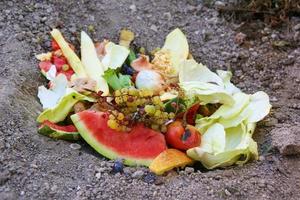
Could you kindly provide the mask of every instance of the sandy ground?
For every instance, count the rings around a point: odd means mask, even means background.
[[[51,0],[43,2],[26,0],[22,1],[0,1],[0,166],[0,199],[178,199],[300,199],[300,155],[285,156],[281,154],[298,153],[299,146],[300,90],[300,64],[299,31],[296,26],[300,22],[299,18],[293,18],[290,25],[274,29],[260,21],[243,24],[237,22],[224,20],[215,9],[209,9],[194,1],[124,1],[105,1],[62,1]],[[154,177],[154,182],[149,180],[148,170],[144,168],[125,168],[124,174],[111,174],[112,163],[99,155],[83,142],[79,142],[81,149],[72,149],[69,142],[53,140],[37,134],[37,125],[35,120],[41,108],[36,96],[38,86],[46,82],[38,70],[34,54],[48,50],[50,43],[49,31],[54,27],[58,27],[73,44],[78,44],[77,36],[81,29],[88,31],[94,27],[93,38],[100,40],[104,38],[117,39],[119,30],[124,27],[130,28],[137,34],[136,43],[150,50],[161,45],[167,33],[175,27],[179,27],[187,34],[192,52],[197,61],[204,63],[212,69],[231,69],[234,74],[234,83],[249,93],[260,90],[266,91],[270,96],[273,107],[272,112],[257,128],[254,139],[259,143],[260,159],[242,166],[206,171],[200,168],[188,168],[184,171],[173,171],[162,177]],[[244,45],[239,46],[233,40],[240,30],[248,36]],[[277,40],[288,40],[290,45],[277,48],[271,45]],[[292,147],[289,153],[285,153],[285,147]]]

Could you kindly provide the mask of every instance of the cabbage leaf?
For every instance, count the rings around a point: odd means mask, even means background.
[[[252,139],[250,134],[248,134],[246,127],[243,123],[236,127],[232,128],[226,129],[220,124],[216,123],[211,126],[204,134],[203,139],[199,147],[192,148],[187,151],[188,156],[194,159],[199,161],[208,169],[212,169],[218,167],[224,167],[229,166],[236,163],[239,164],[243,164],[250,159],[257,159],[258,155],[256,142]],[[209,138],[210,140],[205,139]]]
[[[223,89],[223,88],[218,85],[212,83],[208,83],[196,81],[191,81],[189,82],[184,82],[180,83],[181,88],[185,91],[185,94],[187,98],[196,98],[196,100],[199,100],[202,104],[213,103],[219,103],[228,105],[232,105],[234,104],[234,100],[230,93],[229,93]]]
[[[91,102],[95,102],[95,99],[92,98],[79,93],[73,89],[69,88],[68,87],[66,93],[53,108],[49,108],[45,110],[38,116],[37,120],[40,124],[41,123],[46,120],[56,123],[64,120],[71,111],[74,105],[79,101],[85,100]]]
[[[125,47],[120,45],[118,45],[112,42],[110,42],[106,44],[105,49],[106,53],[102,60],[102,64],[104,65],[104,71],[110,68],[111,69],[116,69],[122,66],[129,54],[129,50]]]
[[[51,82],[52,85],[50,89],[48,89],[44,86],[39,86],[38,91],[38,97],[42,105],[43,109],[52,108],[56,105],[61,98],[61,97],[65,95],[68,82],[68,81],[65,75],[63,74],[59,74],[59,75],[55,77],[56,78],[51,77],[52,81]]]

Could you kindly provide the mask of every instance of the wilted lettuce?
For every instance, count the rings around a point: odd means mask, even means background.
[[[255,128],[255,123],[263,119],[269,113],[271,106],[269,102],[269,98],[267,94],[261,91],[251,95],[246,94],[242,92],[230,82],[232,76],[231,72],[227,71],[218,70],[217,74],[209,70],[206,66],[197,63],[193,60],[188,60],[183,62],[182,67],[179,72],[180,87],[184,90],[186,97],[194,102],[197,101],[202,104],[213,103],[220,103],[222,104],[211,116],[205,117],[198,115],[196,119],[196,127],[202,135],[201,145],[197,147],[188,150],[187,153],[190,157],[201,162],[206,168],[211,169],[218,167],[225,167],[234,164],[242,164],[246,162],[250,159],[257,159],[258,155],[257,146],[256,142],[251,138]]]
[[[236,163],[238,164],[242,164],[246,162],[250,159],[257,159],[258,155],[256,142],[252,139],[250,134],[247,131],[246,127],[243,123],[238,126],[233,128],[225,129],[221,124],[215,123],[206,131],[202,138],[201,146],[193,148],[188,150],[187,153],[190,157],[201,162],[207,169],[212,169],[218,167],[224,167],[229,166]]]
[[[71,111],[75,103],[82,100],[93,102],[95,101],[94,99],[86,96],[77,92],[73,89],[69,88],[67,88],[64,96],[60,98],[56,105],[53,107],[49,108],[45,110],[38,116],[37,121],[41,123],[46,120],[56,123],[64,120]]]
[[[234,104],[234,101],[230,93],[229,93],[222,88],[222,87],[212,83],[208,83],[195,81],[191,81],[189,82],[184,82],[180,83],[180,88],[184,89],[186,98],[189,99],[191,98],[199,101],[203,104],[212,103],[220,103],[228,105],[230,105]]]

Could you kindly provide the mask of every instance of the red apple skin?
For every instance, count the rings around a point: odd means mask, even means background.
[[[168,126],[167,132],[165,135],[166,141],[168,145],[174,148],[181,150],[187,150],[191,148],[199,146],[201,142],[201,136],[200,134],[194,126],[188,125],[184,129],[182,122],[180,121],[175,121]]]

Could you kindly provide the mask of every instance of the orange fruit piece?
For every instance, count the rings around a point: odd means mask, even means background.
[[[190,158],[184,153],[176,149],[167,149],[158,155],[152,162],[149,167],[150,171],[154,172],[155,174],[160,175],[164,173],[165,172],[177,167],[183,167],[187,165],[192,165],[194,161]]]

